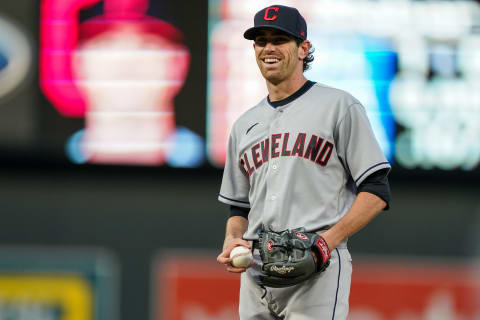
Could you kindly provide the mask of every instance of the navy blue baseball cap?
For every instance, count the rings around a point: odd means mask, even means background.
[[[261,10],[255,14],[254,21],[254,27],[247,29],[244,34],[244,38],[250,40],[254,40],[259,29],[264,28],[271,28],[280,30],[302,40],[307,40],[307,26],[305,20],[296,8],[279,5],[272,5]]]

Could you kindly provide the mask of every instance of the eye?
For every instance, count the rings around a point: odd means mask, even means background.
[[[255,45],[262,47],[266,46],[267,41],[266,38],[262,37],[257,37],[259,38],[255,39]]]
[[[290,39],[286,37],[277,37],[273,39],[272,43],[275,45],[279,45],[287,43],[291,40]]]

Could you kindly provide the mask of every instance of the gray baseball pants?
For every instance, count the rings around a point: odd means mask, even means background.
[[[260,271],[261,261],[257,249],[254,250],[255,264],[241,275],[241,283],[239,307],[240,320],[346,320],[349,307],[349,298],[352,268],[351,256],[346,246],[333,249],[329,267],[322,273],[317,274],[306,281],[294,286],[283,288],[272,288],[260,286],[255,279]]]

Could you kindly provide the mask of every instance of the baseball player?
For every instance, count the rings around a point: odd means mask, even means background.
[[[347,238],[363,227],[381,211],[389,208],[390,192],[387,177],[390,167],[376,140],[363,107],[359,101],[346,92],[307,80],[303,73],[313,59],[311,45],[307,38],[307,24],[297,9],[275,4],[258,12],[254,18],[254,27],[245,31],[244,38],[254,41],[253,47],[259,69],[266,81],[268,96],[246,112],[234,124],[231,131],[219,200],[231,206],[222,253],[217,258],[218,262],[225,265],[228,272],[241,273],[239,312],[241,319],[291,319],[295,320],[320,319],[346,319],[352,270],[351,259],[347,246]],[[241,245],[253,249],[254,262],[247,268],[233,267],[229,254],[233,248]]]

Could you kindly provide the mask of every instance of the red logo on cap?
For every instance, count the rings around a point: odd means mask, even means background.
[[[300,34],[303,36],[305,36],[305,34],[304,30],[301,30]]]
[[[276,20],[278,16],[274,14],[274,15],[269,17],[269,11],[274,10],[276,12],[280,11],[279,10],[279,7],[270,7],[265,10],[264,20],[271,21]]]

